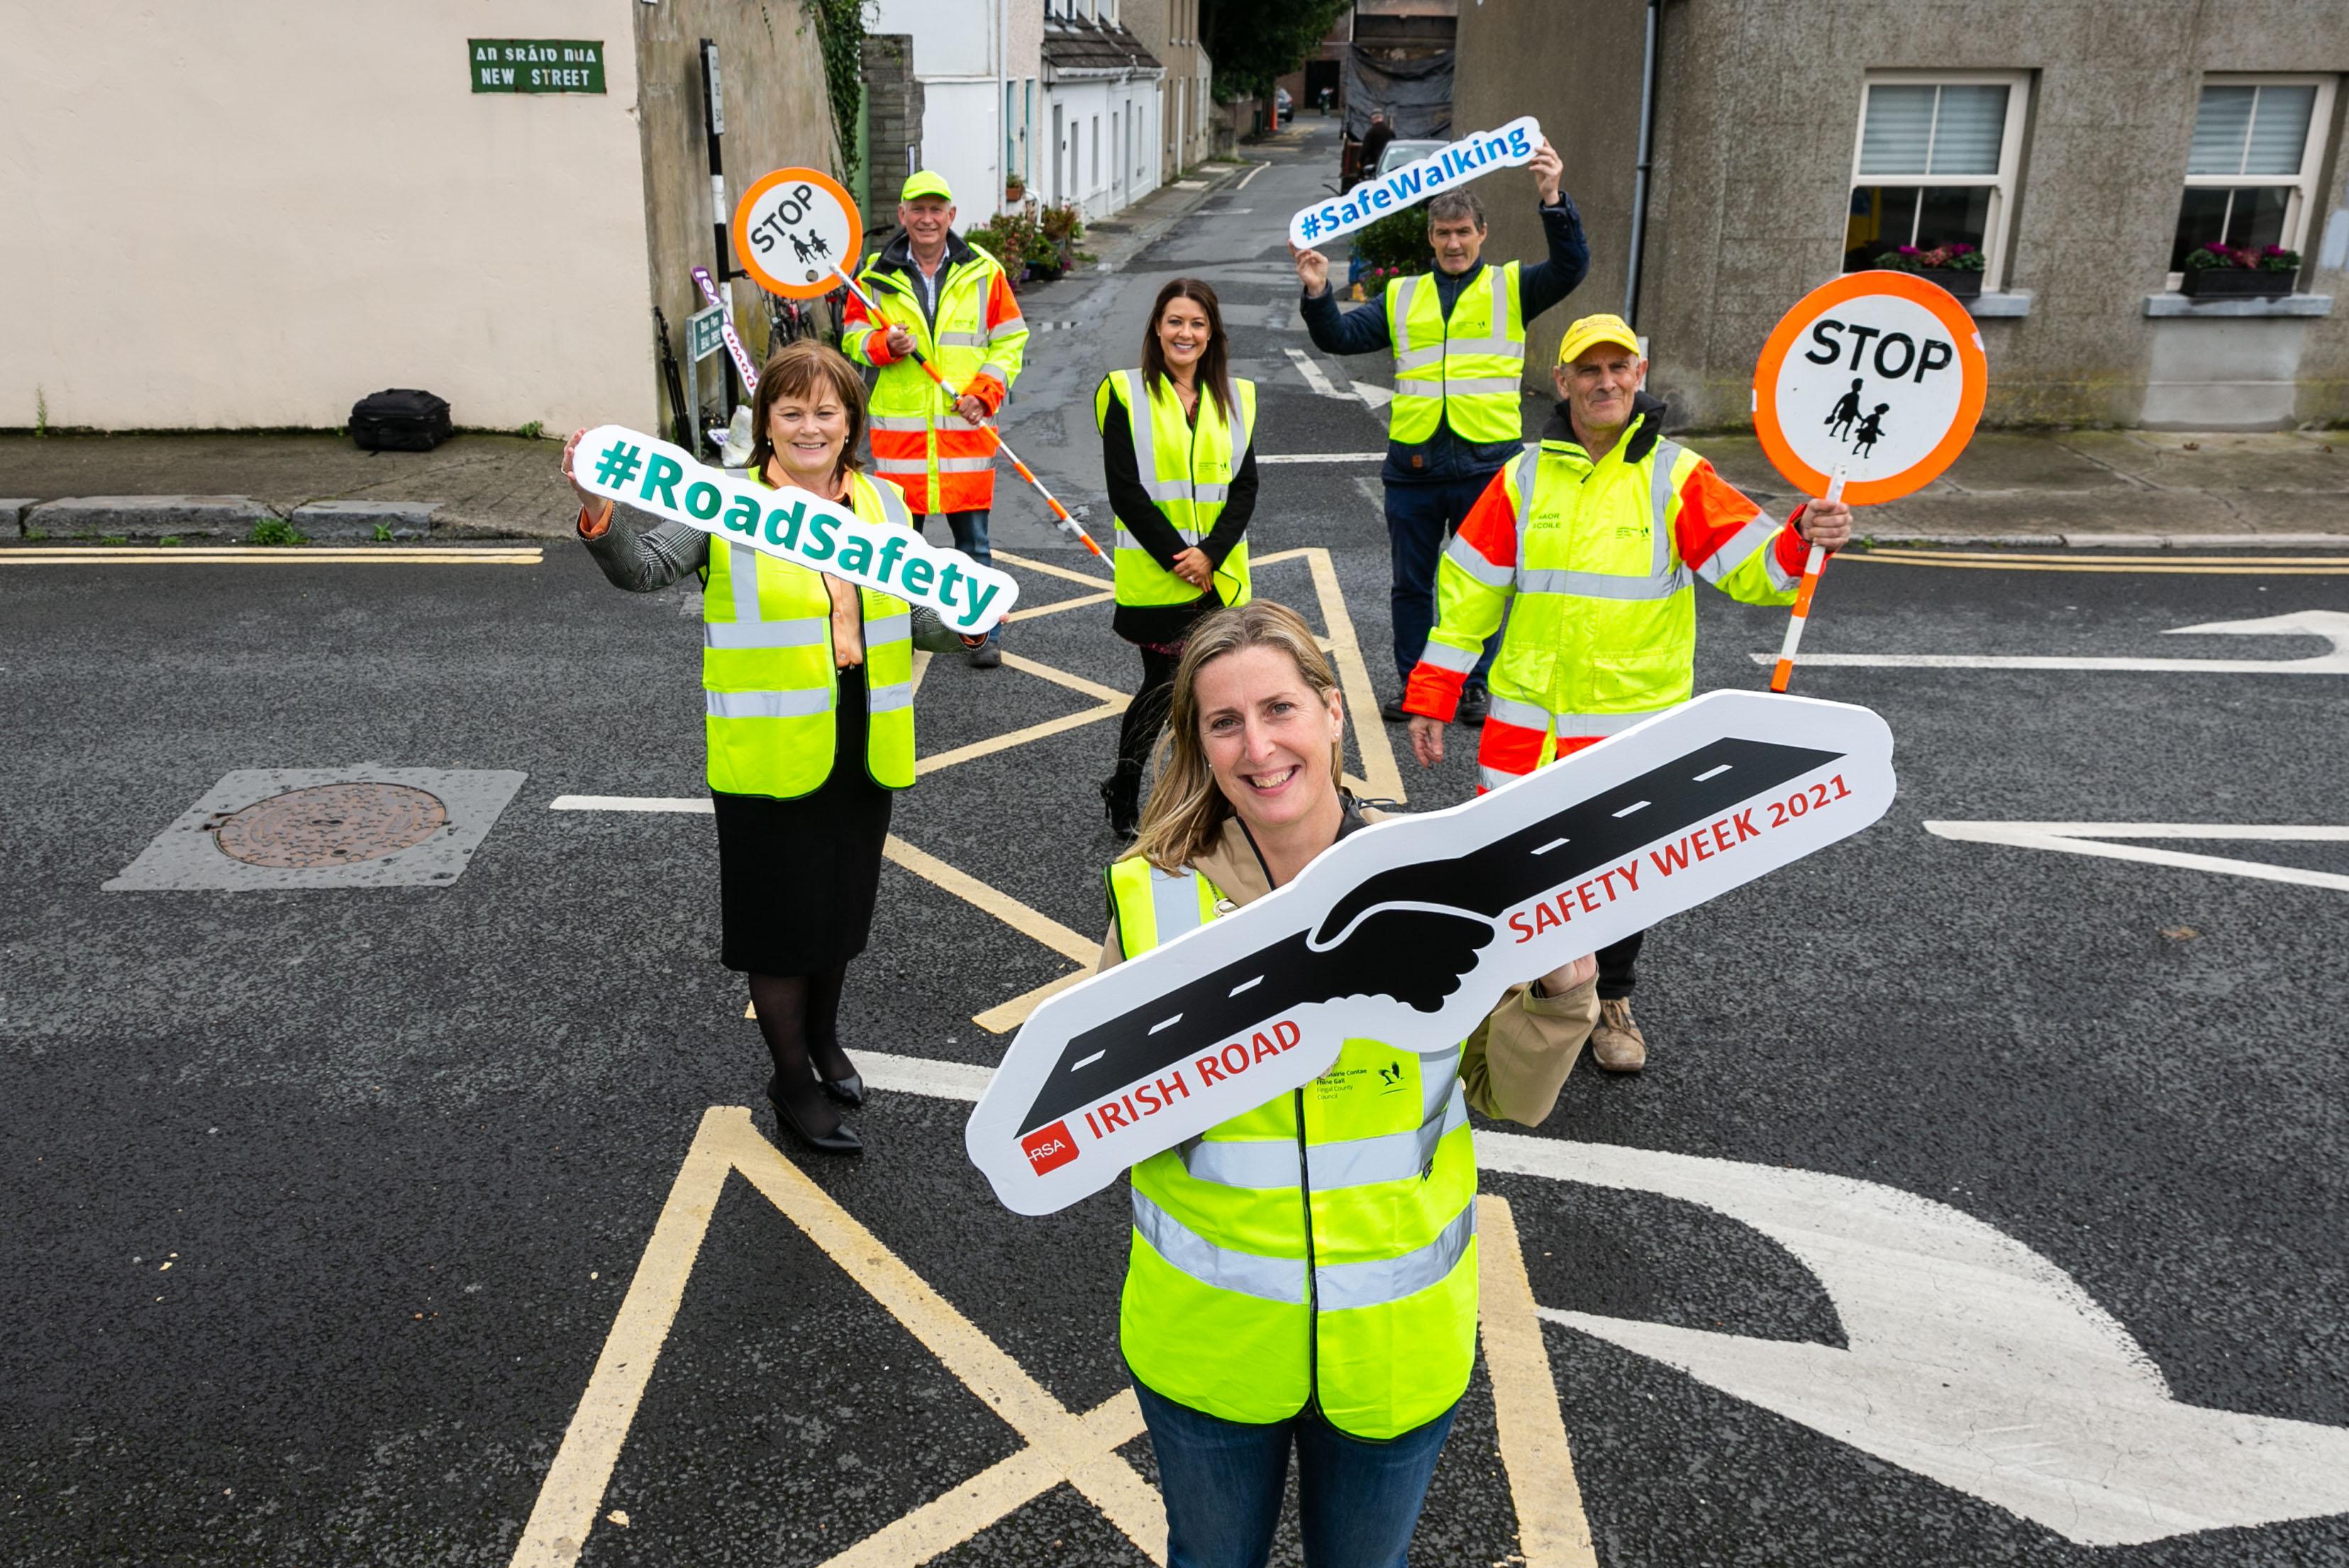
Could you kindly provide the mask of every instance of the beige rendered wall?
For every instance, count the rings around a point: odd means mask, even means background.
[[[0,210],[10,216],[0,267],[0,427],[32,424],[38,393],[54,425],[106,428],[337,427],[359,396],[386,387],[424,387],[448,398],[460,425],[499,428],[650,418],[654,407],[632,30],[637,0],[407,0],[395,6],[316,0],[244,0],[227,5],[82,0],[75,5],[0,6],[0,97],[9,130],[0,148]],[[467,38],[487,36],[602,39],[608,51],[606,95],[472,94]]]
[[[2033,294],[2028,317],[1981,321],[1992,377],[1988,422],[2132,424],[2145,409],[2160,333],[2205,325],[2147,319],[2145,296],[2162,290],[2201,77],[2205,72],[2349,70],[2349,8],[2333,0],[1979,0],[1971,5],[1890,6],[1869,0],[1671,0],[1664,5],[1654,176],[1638,326],[1652,337],[1653,383],[1695,427],[1746,424],[1752,366],[1776,316],[1840,266],[1847,192],[1864,75],[1870,68],[2003,69],[2033,73],[2006,286]],[[1567,186],[1582,206],[1594,248],[1591,280],[1536,332],[1528,370],[1543,374],[1565,320],[1590,309],[1620,309],[1636,139],[1642,5],[1586,0],[1490,0],[1462,11],[1457,124],[1471,128],[1535,112],[1567,158]],[[2307,322],[2298,365],[2298,418],[2313,421],[2349,418],[2349,273],[2320,263],[2326,221],[2344,200],[2337,122],[2323,211],[2311,222],[2301,288],[2336,295],[2336,314]],[[1494,253],[1523,253],[1539,243],[1531,212],[1505,202],[1495,219]]]
[[[705,37],[718,46],[726,127],[722,144],[729,211],[758,177],[777,168],[806,165],[839,177],[845,172],[833,120],[815,22],[801,0],[770,0],[756,5],[732,0],[620,0],[638,49],[633,98],[641,127],[641,152],[631,134],[630,164],[641,162],[643,200],[626,236],[615,232],[614,248],[633,243],[632,258],[642,277],[649,265],[649,292],[641,285],[623,325],[630,346],[641,346],[646,371],[636,392],[652,407],[653,304],[660,305],[670,329],[672,350],[682,356],[685,317],[705,304],[689,272],[696,264],[718,271],[698,47]],[[763,352],[768,329],[761,290],[742,278],[724,285],[740,335],[754,355]],[[723,359],[703,361],[702,397],[716,411]]]

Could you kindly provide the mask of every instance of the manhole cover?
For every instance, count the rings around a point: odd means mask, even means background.
[[[423,842],[448,824],[448,813],[440,799],[422,789],[388,783],[351,782],[295,789],[253,804],[222,819],[215,829],[218,846],[227,856],[252,865],[282,868],[329,867],[378,859]]]

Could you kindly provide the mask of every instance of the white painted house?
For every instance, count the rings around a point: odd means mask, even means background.
[[[1161,152],[1164,67],[1120,19],[1120,0],[1044,0],[1041,54],[1046,110],[1042,123],[1046,165],[1039,170],[1040,192],[1050,201],[1076,201],[1088,218],[1104,218],[1158,189],[1164,166]]]
[[[909,35],[913,40],[913,74],[923,86],[924,111],[920,144],[920,164],[944,176],[955,192],[959,228],[982,223],[1007,206],[1008,175],[1018,173],[1036,195],[1042,92],[1040,54],[1046,0],[875,0],[866,20],[870,33]],[[876,186],[870,222],[884,223],[894,208],[895,186],[885,191]]]

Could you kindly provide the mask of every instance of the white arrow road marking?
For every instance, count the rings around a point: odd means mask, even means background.
[[[2134,1337],[2063,1271],[2014,1239],[1947,1205],[1865,1181],[1732,1161],[1483,1132],[1476,1139],[1484,1168],[1669,1196],[1711,1208],[1752,1226],[1787,1250],[1817,1277],[1839,1315],[1849,1348],[1754,1338],[1546,1308],[1540,1315],[1671,1366],[1712,1386],[1887,1460],[2015,1512],[2083,1545],[2136,1544],[2187,1532],[2349,1511],[2349,1429],[2182,1405]]]
[[[1539,1315],[1670,1365],[1722,1391],[2089,1545],[2137,1544],[2187,1532],[2349,1512],[2349,1429],[2182,1405],[2133,1336],[2056,1265],[1987,1223],[1932,1200],[1866,1181],[1741,1161],[1480,1130],[1475,1140],[1482,1169],[1663,1195],[1707,1206],[1770,1237],[1814,1273],[1838,1313],[1848,1348],[1757,1339],[1542,1307]],[[984,1092],[988,1068],[860,1050],[855,1059],[869,1087],[968,1100]]]
[[[1305,351],[1290,346],[1284,351],[1314,392],[1322,397],[1354,401],[1353,393],[1339,391],[1320,366]]]
[[[2349,892],[2349,875],[2238,859],[2096,841],[2151,839],[2349,843],[2349,826],[2277,826],[2233,824],[1929,820],[1921,824],[1930,833],[1951,841],[2002,844],[2156,864]]]
[[[1355,382],[1352,387],[1353,394],[1373,411],[1385,407],[1392,401],[1394,394],[1391,389],[1368,383]]]
[[[1802,666],[1966,669],[2091,670],[2152,673],[2333,675],[2349,674],[2349,612],[2305,610],[2261,619],[2207,624],[2168,630],[2170,634],[2292,635],[2323,638],[2332,644],[2331,653],[2295,660],[2161,658],[2036,655],[1985,655],[1830,653],[1801,653],[1795,662]],[[1757,665],[1775,663],[1775,654],[1755,653],[1749,655]]]

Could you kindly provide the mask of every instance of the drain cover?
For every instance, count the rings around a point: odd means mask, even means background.
[[[333,867],[378,859],[421,843],[446,826],[450,816],[441,799],[426,790],[403,785],[366,781],[327,784],[292,789],[236,810],[219,820],[215,831],[220,851],[245,864],[276,868]]]

